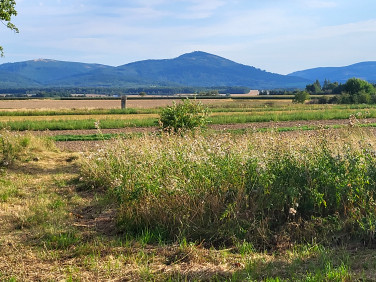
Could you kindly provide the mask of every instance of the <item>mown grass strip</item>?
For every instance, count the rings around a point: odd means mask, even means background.
[[[257,104],[252,101],[235,100],[221,104],[217,104],[207,105],[212,113],[228,112],[254,112],[297,111],[304,111],[321,110],[325,111],[342,110],[347,110],[351,109],[355,110],[376,109],[376,105],[361,104],[353,105],[307,105],[293,104],[281,105],[274,101]],[[0,111],[0,116],[43,116],[76,115],[106,115],[129,114],[156,114],[160,113],[161,108],[145,109],[127,108],[129,109],[73,109],[51,110],[30,110]]]
[[[58,135],[49,137],[51,140],[56,141],[93,141],[108,140],[118,138],[128,139],[131,138],[139,138],[143,136],[143,133],[113,133],[101,134],[97,133],[99,134],[89,134],[87,135],[83,134],[73,135],[75,134],[65,135]]]
[[[213,113],[209,119],[212,124],[250,123],[251,122],[289,121],[310,120],[321,120],[344,119],[348,119],[350,115],[354,115],[360,118],[376,118],[376,108],[359,111],[359,109],[346,108],[344,109],[314,110],[294,111],[260,111],[251,113],[239,112]],[[100,127],[104,129],[113,129],[131,127],[148,127],[157,125],[158,117],[137,119],[137,115],[136,118],[131,120],[114,119],[96,119],[92,118],[79,120],[71,120],[67,119],[55,120],[45,120],[33,121],[29,120],[15,121],[8,121],[0,122],[0,128],[8,128],[11,130],[25,131],[26,130],[68,130],[95,129],[95,123],[99,120]]]
[[[38,121],[20,121],[0,122],[0,128],[7,128],[11,130],[22,131],[30,130],[32,131],[55,130],[76,130],[93,129],[97,129],[95,124],[99,121],[92,119],[88,120],[74,120]],[[147,127],[154,126],[158,123],[156,118],[149,118],[147,119],[123,120],[105,119],[99,120],[100,128],[105,129],[113,129],[129,127]]]
[[[345,110],[317,111],[287,112],[282,112],[276,113],[272,112],[268,112],[256,114],[250,114],[238,113],[231,115],[216,115],[210,117],[210,122],[213,124],[244,123],[254,122],[287,121],[310,120],[321,120],[344,119],[348,119],[350,115],[358,115],[361,117],[367,117],[372,118],[376,117],[376,109],[368,109],[367,113],[361,113],[360,115],[358,110],[347,109]]]

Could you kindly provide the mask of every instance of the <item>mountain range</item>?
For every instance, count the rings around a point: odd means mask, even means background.
[[[340,68],[319,68],[295,72],[288,75],[284,75],[268,72],[251,66],[243,65],[215,55],[199,51],[191,52],[173,59],[155,60],[147,60],[130,63],[116,67],[98,64],[92,64],[73,62],[66,62],[46,59],[42,59],[13,63],[0,64],[0,88],[41,87],[139,87],[162,86],[171,87],[186,86],[199,87],[242,86],[254,89],[297,88],[301,88],[317,79],[322,80],[327,79],[342,82],[351,77],[358,77],[370,81],[376,81],[376,62],[366,62]]]
[[[342,83],[346,82],[350,78],[356,77],[367,81],[372,83],[376,83],[376,62],[371,61],[369,62],[362,62],[342,67],[321,67],[304,70],[291,73],[290,76],[296,76],[308,79],[312,81],[317,79],[322,82],[327,79],[333,82],[336,81]]]

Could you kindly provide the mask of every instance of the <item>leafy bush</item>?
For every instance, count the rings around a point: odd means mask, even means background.
[[[303,103],[307,100],[310,99],[310,96],[308,92],[304,91],[299,91],[294,95],[293,102],[294,103]]]
[[[200,127],[204,126],[208,121],[208,108],[202,105],[202,103],[195,100],[186,99],[176,105],[175,101],[172,106],[168,106],[161,111],[159,123],[163,129],[171,132],[175,132],[189,130]]]
[[[338,99],[338,102],[342,104],[368,104],[376,102],[376,91],[373,85],[363,80],[356,78],[350,78],[345,84],[341,85],[341,94]]]

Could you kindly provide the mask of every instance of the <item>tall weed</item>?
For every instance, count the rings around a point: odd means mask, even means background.
[[[0,166],[9,166],[13,164],[16,160],[21,159],[27,159],[28,157],[32,157],[33,153],[43,150],[43,148],[48,148],[50,149],[54,147],[53,142],[46,139],[40,139],[36,138],[31,135],[27,134],[23,134],[6,130],[0,130]]]
[[[88,188],[106,190],[117,203],[119,227],[126,232],[141,233],[145,230],[154,230],[172,240],[183,237],[191,240],[204,241],[214,244],[246,240],[258,247],[272,247],[284,241],[310,241],[315,238],[329,240],[338,233],[345,234],[351,239],[371,242],[375,240],[375,219],[376,155],[373,137],[369,132],[356,128],[342,131],[324,130],[312,133],[295,132],[295,136],[272,133],[257,133],[233,136],[228,134],[184,136],[165,135],[152,137],[148,136],[137,140],[118,140],[110,146],[84,157],[81,170],[81,179]]]

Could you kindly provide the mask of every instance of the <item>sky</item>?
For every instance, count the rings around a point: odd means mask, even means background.
[[[0,63],[26,61],[40,58],[102,64],[117,66],[136,61],[150,59],[169,59],[194,51],[202,51],[218,55],[242,64],[250,65],[271,72],[283,74],[310,68],[329,66],[344,66],[363,61],[376,61],[376,0],[243,0],[65,0],[16,0],[18,15],[11,20],[21,31],[17,34],[0,24],[0,44],[4,49],[4,57],[0,59]]]

